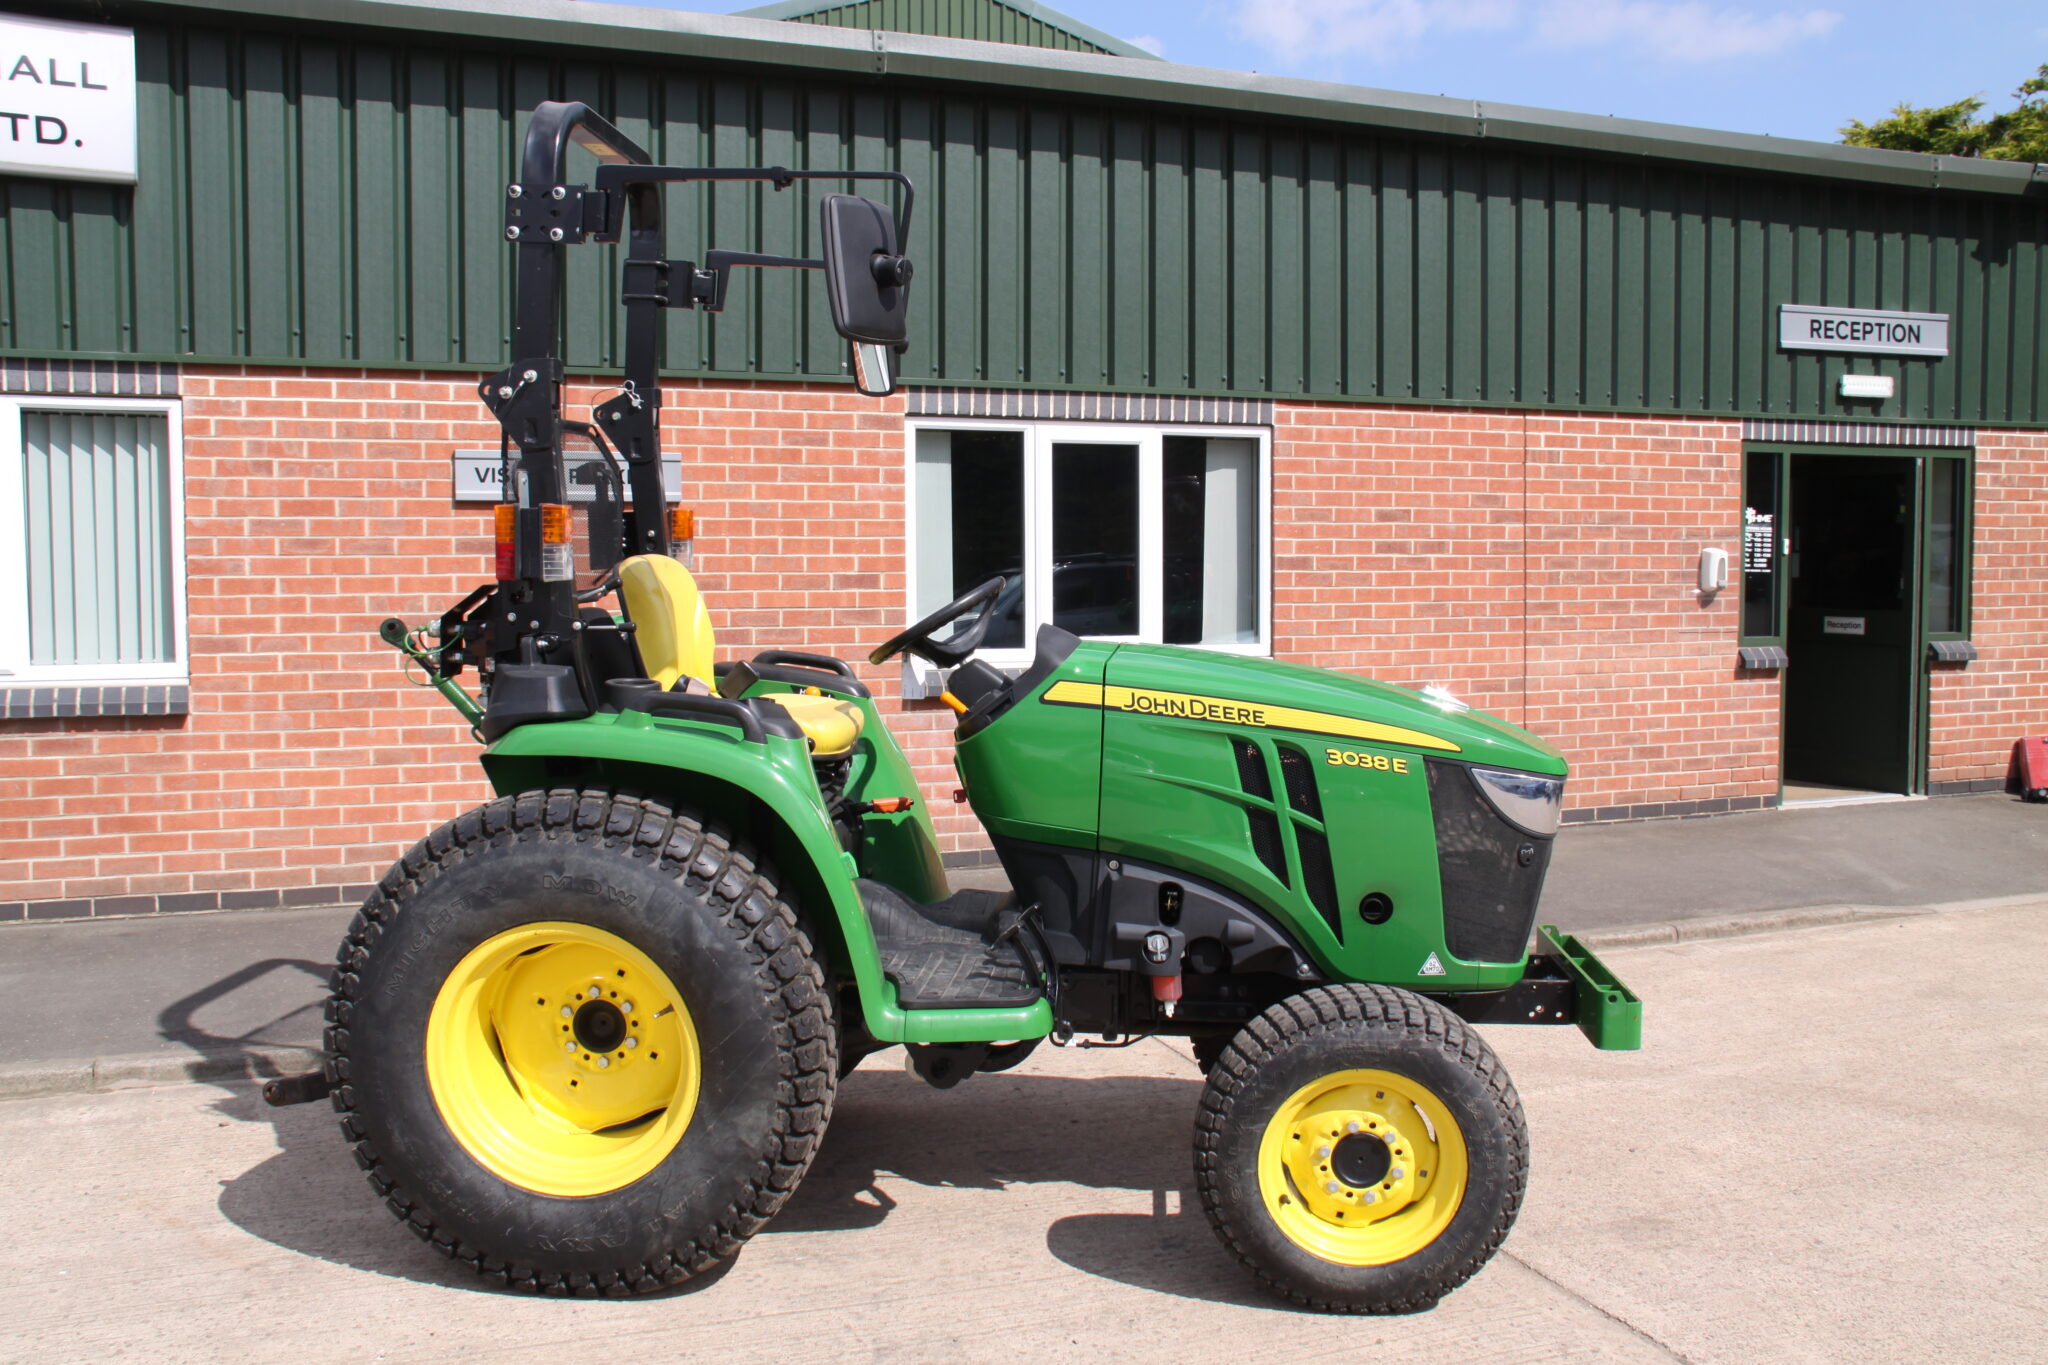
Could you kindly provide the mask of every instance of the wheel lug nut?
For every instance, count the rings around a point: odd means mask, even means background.
[[[1355,1134],[1361,1131],[1361,1126],[1359,1122],[1355,1120],[1347,1121],[1346,1128],[1347,1133]]]
[[[630,1015],[634,1012],[634,1004],[630,1001],[626,1001],[620,1007],[623,1013]]]
[[[610,1064],[610,1058],[607,1056],[599,1056],[596,1060],[597,1066],[601,1068],[608,1068]]]
[[[1405,1172],[1403,1168],[1395,1167],[1389,1172],[1389,1180],[1398,1181],[1404,1178]]]
[[[593,999],[598,998],[601,993],[601,988],[594,985],[589,987],[586,993],[587,997]]]
[[[1326,1192],[1333,1195],[1339,1193],[1341,1188],[1338,1182],[1334,1181],[1328,1181],[1325,1186]]]
[[[573,1018],[573,1011],[571,1007],[564,1005],[560,1010],[560,1015],[565,1018]]]
[[[1330,1146],[1326,1144],[1317,1147],[1317,1156],[1321,1158],[1327,1158],[1331,1156],[1332,1150]]]
[[[1372,1191],[1366,1191],[1362,1197],[1364,1203],[1369,1204],[1373,1204],[1377,1202],[1378,1196],[1376,1192]]]
[[[624,1046],[629,1049],[638,1047],[638,1040],[636,1037],[628,1037],[625,1041]]]
[[[574,1053],[577,1049],[577,1043],[572,1040],[565,1043],[565,1052]]]

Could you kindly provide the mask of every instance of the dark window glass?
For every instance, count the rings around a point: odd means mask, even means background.
[[[1167,436],[1163,442],[1162,535],[1164,641],[1179,644],[1252,642],[1257,638],[1257,446],[1250,439]]]
[[[1052,622],[1079,635],[1132,636],[1138,634],[1138,450],[1132,445],[1057,443],[1052,448]]]
[[[1743,592],[1741,633],[1746,637],[1775,637],[1778,633],[1778,605],[1781,593],[1779,548],[1782,534],[1778,502],[1780,454],[1769,452],[1748,455],[1745,476],[1745,503],[1742,546],[1742,582]]]
[[[1803,457],[1792,467],[1791,500],[1797,522],[1791,533],[1796,570],[1790,587],[1792,612],[1841,613],[1903,611],[1910,605],[1908,577],[1910,561],[1913,471],[1909,458],[1828,456]]]
[[[992,606],[995,615],[984,648],[1016,648],[1024,645],[1024,434],[1016,431],[920,431],[917,450],[918,552],[917,616],[925,615],[993,576],[1004,576],[1009,582]]]
[[[1929,458],[1925,607],[1926,631],[1933,633],[1953,633],[1962,631],[1964,497],[1967,484],[1964,476],[1964,463],[1961,459]]]

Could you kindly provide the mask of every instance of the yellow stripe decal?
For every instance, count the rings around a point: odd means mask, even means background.
[[[1461,747],[1445,739],[1414,730],[1325,713],[1194,694],[1093,684],[1064,680],[1049,688],[1042,699],[1047,703],[1100,708],[1253,727],[1281,729],[1458,753]]]

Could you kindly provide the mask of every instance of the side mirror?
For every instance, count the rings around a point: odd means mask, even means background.
[[[852,369],[857,391],[865,396],[884,397],[893,393],[897,386],[897,351],[892,347],[855,341],[851,345]]]
[[[824,195],[821,208],[823,255],[828,297],[836,330],[851,342],[886,348],[900,347],[907,339],[908,289],[912,274],[911,262],[899,254],[894,218],[881,205],[853,195],[838,193]]]

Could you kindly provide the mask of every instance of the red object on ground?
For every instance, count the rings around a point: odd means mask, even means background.
[[[2007,793],[2020,795],[2026,800],[2036,802],[2048,801],[2048,736],[2033,736],[2020,739],[2013,746],[2005,788]]]

